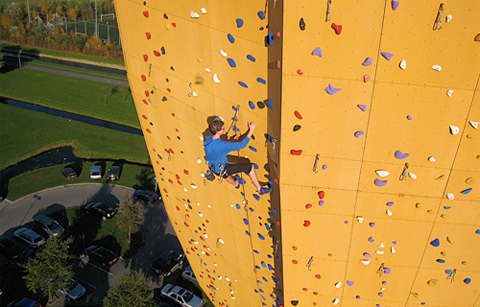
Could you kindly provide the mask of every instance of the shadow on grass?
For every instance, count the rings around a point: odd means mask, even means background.
[[[155,175],[154,171],[152,167],[143,167],[140,172],[139,174],[135,175],[136,180],[138,180],[138,184],[133,185],[134,190],[135,189],[141,189],[152,190],[152,192],[155,188]]]
[[[4,74],[14,70],[20,68],[25,64],[31,61],[39,58],[39,50],[32,48],[26,49],[22,49],[21,45],[10,45],[1,48],[0,52],[4,54],[3,60],[5,64],[1,69],[0,67],[0,73]]]
[[[138,252],[141,247],[145,245],[145,243],[143,239],[143,236],[141,231],[139,231],[132,234],[129,248],[125,253],[123,257],[125,259],[130,259]]]

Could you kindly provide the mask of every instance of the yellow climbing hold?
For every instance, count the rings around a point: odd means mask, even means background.
[[[473,177],[469,177],[464,181],[468,184],[473,184],[475,181]]]
[[[441,175],[434,179],[436,180],[440,180],[444,178],[444,175],[443,174]]]
[[[448,242],[453,245],[454,244],[452,238],[448,236],[446,238],[447,242]]]
[[[467,134],[466,137],[470,139],[474,138],[473,137],[473,135],[471,134]]]
[[[431,286],[435,286],[438,282],[438,280],[436,279],[432,279],[428,281],[427,284]]]
[[[415,206],[417,208],[421,208],[421,203],[416,203]]]
[[[165,22],[165,27],[168,31],[170,28],[170,24],[166,23]]]
[[[420,295],[416,292],[411,292],[411,293],[413,297],[418,298],[419,296]]]

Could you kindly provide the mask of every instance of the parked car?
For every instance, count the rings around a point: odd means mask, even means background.
[[[120,168],[117,166],[113,166],[108,169],[108,180],[112,181],[119,180]]]
[[[91,167],[90,174],[90,179],[101,179],[102,177],[102,167],[99,165],[95,165]]]
[[[181,287],[170,284],[166,284],[161,290],[161,295],[173,301],[183,307],[202,307],[205,303],[202,299],[195,295],[191,292]]]
[[[20,298],[16,299],[9,304],[8,307],[44,307],[41,304],[33,300],[26,298]]]
[[[157,200],[159,199],[159,195],[151,191],[147,190],[136,190],[133,194],[133,198],[137,200],[143,200],[148,202],[152,202]]]
[[[45,244],[45,241],[43,237],[34,231],[30,229],[23,227],[21,228],[20,228],[14,232],[14,236],[18,239],[25,242],[34,248],[37,248]]]
[[[194,273],[190,265],[181,273],[182,278],[192,283],[194,283],[198,285],[198,282]]]
[[[172,274],[172,273],[183,265],[184,256],[183,253],[177,253],[172,250],[162,253],[158,259],[153,262],[153,269],[155,273],[167,277]]]
[[[73,279],[69,279],[66,287],[62,287],[59,291],[60,293],[64,295],[68,298],[72,300],[77,300],[81,298],[85,293],[86,291],[85,287],[84,287],[77,281]]]
[[[116,204],[110,205],[100,202],[91,202],[85,206],[85,209],[87,213],[94,213],[100,215],[104,220],[112,218],[118,211],[118,205]]]
[[[36,216],[33,219],[34,224],[40,227],[51,237],[57,236],[63,234],[65,230],[57,221],[45,215],[41,214]]]
[[[78,178],[77,177],[77,173],[72,168],[68,167],[67,167],[60,170],[61,174],[67,179],[65,180],[70,180]]]
[[[95,245],[91,245],[85,249],[84,253],[88,260],[92,262],[100,265],[103,267],[108,267],[115,263],[119,258],[119,255],[118,255],[109,249],[105,247]]]
[[[17,261],[21,259],[25,254],[25,249],[15,241],[7,237],[0,237],[0,254],[4,255],[7,258],[12,261]]]

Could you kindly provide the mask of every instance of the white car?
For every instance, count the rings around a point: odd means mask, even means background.
[[[200,298],[195,295],[191,292],[181,287],[170,284],[166,284],[161,290],[161,295],[167,298],[172,300],[178,304],[183,307],[199,307],[204,306],[205,302]]]
[[[95,165],[91,167],[90,175],[90,179],[101,179],[102,177],[102,167],[99,165]]]
[[[14,236],[18,239],[23,241],[29,244],[31,247],[36,248],[40,247],[41,245],[45,244],[45,242],[44,238],[39,235],[39,234],[32,230],[24,227],[20,228],[14,232]]]
[[[43,229],[51,237],[57,236],[63,234],[65,230],[57,221],[45,215],[40,214],[40,215],[35,216],[33,219],[34,223]]]
[[[190,282],[198,285],[198,282],[194,273],[190,265],[181,273],[182,278]]]
[[[73,279],[69,279],[66,287],[62,287],[59,291],[61,294],[66,295],[69,299],[73,300],[76,300],[80,298],[85,294],[86,290],[82,285],[75,280]]]

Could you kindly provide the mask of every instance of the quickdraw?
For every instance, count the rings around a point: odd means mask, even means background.
[[[444,12],[444,3],[441,3],[439,8],[438,11],[436,20],[433,27],[433,30],[438,30],[442,29],[442,21],[441,21],[443,10]]]
[[[326,17],[326,21],[327,23],[330,19],[330,12],[332,0],[327,0],[327,6]]]
[[[306,267],[307,267],[310,272],[311,270],[313,260],[313,256],[312,255],[306,265]]]
[[[318,172],[318,166],[319,158],[319,154],[317,154],[315,160],[313,168],[313,172],[316,173]]]
[[[409,164],[407,163],[405,163],[404,168],[399,178],[399,180],[403,181],[404,183],[406,180],[407,174],[409,166]]]
[[[267,141],[271,143],[272,143],[272,153],[275,154],[276,145],[277,139],[273,138],[271,135],[267,134],[265,134],[266,141],[265,142],[265,146],[267,146]]]

